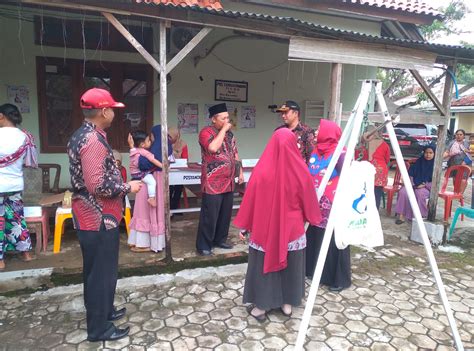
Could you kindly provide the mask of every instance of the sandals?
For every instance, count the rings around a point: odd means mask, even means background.
[[[148,248],[140,248],[135,246],[130,248],[130,251],[138,253],[142,253],[151,252],[151,250],[148,246]]]
[[[264,314],[256,315],[252,314],[253,309],[257,307],[255,305],[251,304],[246,307],[246,309],[250,316],[254,317],[258,322],[263,323],[266,319],[266,312],[262,313]]]

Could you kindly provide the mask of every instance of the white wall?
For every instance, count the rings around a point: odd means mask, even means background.
[[[171,72],[172,80],[168,87],[168,126],[177,125],[177,106],[178,102],[199,104],[199,129],[208,123],[204,109],[204,104],[214,102],[214,79],[244,81],[248,82],[248,103],[237,103],[237,105],[255,105],[257,109],[256,129],[235,129],[241,158],[258,158],[272,132],[281,122],[278,115],[270,112],[267,106],[274,103],[279,104],[290,98],[298,102],[303,106],[304,100],[324,100],[328,103],[329,64],[293,62],[287,62],[288,43],[268,40],[239,39],[224,42],[215,49],[211,55],[204,59],[195,67],[193,58],[198,55],[203,55],[218,39],[233,34],[231,31],[214,30],[192,53]],[[40,47],[34,44],[33,24],[29,22],[21,22],[21,31],[17,20],[0,17],[0,31],[2,35],[0,42],[0,104],[7,101],[7,85],[23,85],[28,86],[31,111],[23,114],[24,121],[23,127],[32,132],[39,142],[39,124],[35,57],[39,56],[77,58],[83,58],[83,51],[79,49],[67,49],[65,54],[63,48]],[[359,79],[375,76],[375,68],[345,65],[342,92],[342,99],[344,110],[350,110],[358,95],[360,86]],[[138,54],[128,53],[96,52],[92,50],[86,50],[86,57],[94,60],[145,63]],[[40,154],[40,162],[61,164],[62,168],[61,186],[69,186],[68,162],[65,154]],[[188,142],[192,161],[200,161],[200,152],[197,140],[197,134],[185,134],[184,139]],[[159,124],[159,92],[156,91],[154,105],[154,121]],[[219,61],[224,61],[238,69],[233,68]],[[338,18],[334,20],[339,24],[342,19]],[[159,31],[156,27],[155,40]],[[156,79],[155,91],[159,85]],[[249,73],[256,71],[266,71],[259,73]],[[274,81],[274,96],[272,90]]]

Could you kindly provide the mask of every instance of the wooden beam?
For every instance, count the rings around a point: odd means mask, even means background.
[[[194,48],[213,30],[209,27],[205,27],[188,42],[185,47],[184,47],[170,60],[166,66],[166,69],[168,73],[172,71]]]
[[[432,184],[428,206],[428,219],[431,221],[435,221],[440,185],[443,178],[443,172],[442,167],[443,159],[443,155],[445,151],[445,141],[447,136],[447,132],[449,124],[451,103],[453,86],[453,82],[451,74],[446,74],[443,96],[443,108],[445,112],[444,118],[446,123],[438,128],[438,136],[432,180]],[[456,70],[456,63],[452,66],[448,66],[448,69],[455,74]]]
[[[328,119],[332,121],[336,121],[337,114],[340,104],[341,96],[342,74],[342,63],[332,63],[331,66],[330,94],[329,111]]]
[[[392,45],[360,42],[356,42],[349,40],[334,40],[314,38],[300,37],[295,36],[290,38],[289,55],[289,59],[294,60],[323,62],[349,64],[368,66],[407,69],[429,68],[431,69],[436,59],[436,54],[424,50],[405,48]]]
[[[410,72],[416,80],[423,90],[428,96],[438,110],[441,114],[442,116],[446,116],[446,112],[445,108],[441,102],[440,102],[431,89],[417,70],[410,70]]]
[[[168,143],[167,108],[167,67],[166,63],[167,59],[166,48],[166,31],[167,21],[161,19],[159,27],[159,32],[160,36],[159,41],[159,54],[160,66],[164,68],[160,74],[160,107],[161,127],[162,149],[163,170],[162,175],[163,175],[164,199],[165,221],[165,235],[166,245],[165,252],[166,254],[165,261],[169,262],[173,261],[171,247],[171,236],[170,213],[169,181]]]
[[[162,70],[162,67],[153,57],[130,33],[116,18],[112,13],[102,12],[103,16],[123,35],[126,40],[130,42],[130,43],[142,56],[155,70],[161,74]]]

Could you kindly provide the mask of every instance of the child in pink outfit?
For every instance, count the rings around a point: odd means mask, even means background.
[[[132,180],[142,180],[147,185],[148,195],[148,202],[151,206],[156,207],[156,181],[152,174],[148,172],[144,172],[139,169],[139,157],[142,156],[148,159],[152,163],[158,167],[162,168],[163,166],[161,162],[155,158],[153,154],[147,150],[151,147],[151,140],[149,135],[142,131],[134,131],[129,135],[130,157],[130,172]]]

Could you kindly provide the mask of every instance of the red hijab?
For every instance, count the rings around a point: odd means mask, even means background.
[[[318,155],[325,158],[333,154],[336,148],[342,134],[341,129],[335,122],[323,119],[320,122],[320,124],[315,151]]]
[[[311,175],[299,152],[295,135],[288,128],[281,128],[274,133],[254,169],[244,195],[240,209],[234,221],[234,225],[251,232],[251,240],[262,247],[265,251],[264,266],[264,273],[279,271],[287,267],[288,243],[297,239],[304,234],[304,222],[308,221],[313,225],[320,223],[321,217],[317,198]]]

